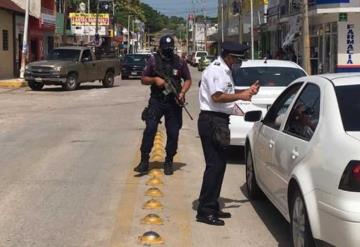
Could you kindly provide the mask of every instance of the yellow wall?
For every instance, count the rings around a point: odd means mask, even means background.
[[[13,30],[13,20],[12,13],[5,10],[0,9],[0,79],[9,78],[15,77],[13,75],[13,64],[14,60],[13,53],[14,49]],[[4,51],[3,48],[3,30],[7,30],[8,32],[8,50]]]

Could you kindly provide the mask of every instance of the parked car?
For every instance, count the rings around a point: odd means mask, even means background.
[[[198,65],[199,61],[202,58],[200,57],[206,56],[204,57],[208,56],[208,53],[205,51],[196,51],[194,54],[193,58],[192,56],[192,65],[196,67]]]
[[[245,148],[246,154],[246,184],[250,199],[257,199],[263,192],[290,223],[292,241],[295,247],[302,246],[314,246],[314,242],[322,246],[341,246],[352,247],[359,246],[360,240],[360,102],[359,94],[360,90],[360,74],[330,74],[326,75],[303,77],[296,80],[279,96],[269,110],[264,119],[259,122],[262,111],[253,111],[246,113],[245,119],[249,121],[257,121],[247,136]]]
[[[198,71],[202,71],[205,70],[206,66],[207,67],[213,60],[214,62],[215,56],[209,55],[208,56],[204,57],[206,56],[201,57],[201,59],[199,61],[198,67]]]
[[[89,47],[84,47],[71,46],[67,47],[60,47],[55,49],[51,52],[46,60],[38,61],[30,63],[26,66],[25,73],[25,79],[32,90],[41,90],[46,85],[61,85],[66,90],[76,90],[82,82],[92,82],[97,80],[101,80],[104,87],[112,87],[114,83],[114,77],[120,74],[120,63],[118,59],[114,57],[110,58],[97,59],[95,55]]]
[[[129,77],[133,77],[140,78],[144,69],[146,65],[147,59],[152,55],[149,53],[143,53],[141,54],[127,54],[124,58],[121,67],[121,78],[124,79],[128,79]]]
[[[272,60],[246,60],[248,61],[243,61],[241,67],[233,70],[233,77],[236,90],[242,90],[247,88],[258,79],[260,82],[260,89],[257,95],[253,97],[251,102],[238,100],[236,103],[244,113],[250,110],[262,110],[264,114],[274,101],[279,94],[293,81],[298,78],[306,75],[306,72],[298,65],[290,61]],[[230,118],[231,145],[237,145],[244,146],[246,135],[251,128],[253,124],[245,121],[243,116],[232,115]]]

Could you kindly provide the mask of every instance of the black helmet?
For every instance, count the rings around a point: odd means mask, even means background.
[[[171,36],[167,35],[165,35],[161,37],[159,43],[159,47],[161,50],[166,49],[174,49],[174,40]]]

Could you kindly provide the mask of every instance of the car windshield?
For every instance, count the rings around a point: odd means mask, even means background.
[[[289,85],[290,83],[298,78],[306,75],[302,70],[297,68],[283,67],[241,67],[233,70],[233,77],[235,85],[236,86],[246,87],[249,86],[257,80],[259,80],[262,87],[271,86],[278,86],[285,87]]]
[[[195,55],[198,57],[200,57],[207,56],[207,52],[199,52]]]
[[[337,97],[341,115],[343,124],[345,131],[360,131],[360,99],[359,95],[360,85],[351,85],[349,86],[337,86],[335,89]]]
[[[53,49],[55,50],[51,51],[48,57],[48,60],[64,60],[75,61],[79,60],[80,52],[80,50],[70,49]]]
[[[132,63],[141,64],[145,64],[147,59],[150,55],[140,54],[134,54],[130,55],[127,55],[124,60],[125,63]]]

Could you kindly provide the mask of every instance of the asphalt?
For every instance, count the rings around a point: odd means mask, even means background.
[[[83,85],[79,91],[65,92],[58,87],[46,87],[43,91],[35,92],[27,88],[14,89],[0,89],[0,246],[139,246],[138,237],[150,230],[158,232],[165,243],[161,246],[289,246],[289,225],[276,209],[267,201],[251,202],[247,199],[244,185],[245,179],[242,149],[232,148],[229,152],[229,160],[220,201],[224,211],[232,212],[232,219],[226,219],[226,225],[222,227],[209,226],[195,221],[197,201],[205,166],[200,143],[197,132],[197,116],[199,112],[197,83],[200,77],[200,73],[191,68],[194,84],[187,96],[189,109],[196,120],[192,121],[184,114],[184,122],[180,137],[178,154],[175,159],[176,169],[173,176],[161,176],[163,185],[157,186],[165,195],[159,199],[164,209],[143,209],[144,203],[151,198],[143,194],[149,187],[146,183],[151,176],[136,176],[132,169],[140,159],[139,149],[144,124],[140,119],[141,110],[146,106],[148,97],[148,88],[140,85],[138,80],[121,81],[118,77],[114,88],[104,89],[98,83]],[[166,140],[164,127],[160,125],[158,130],[162,136],[152,157],[152,168],[162,168],[163,152],[162,148]],[[141,221],[148,213],[156,213],[164,220],[164,225],[141,225]]]

